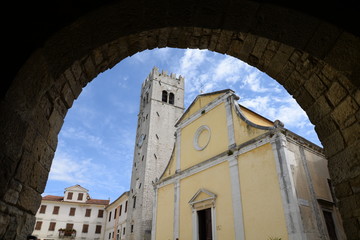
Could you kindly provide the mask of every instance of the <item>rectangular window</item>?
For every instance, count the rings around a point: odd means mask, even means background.
[[[99,225],[96,225],[95,233],[98,234],[102,233],[101,232],[101,227],[103,226]]]
[[[85,217],[90,217],[91,215],[91,209],[86,209]]]
[[[124,211],[126,214],[127,210],[128,200],[127,202],[126,200],[125,205],[125,209]]]
[[[75,214],[76,208],[70,208],[69,216],[74,216]]]
[[[55,230],[56,222],[50,222],[49,229],[47,230],[51,231],[54,231]]]
[[[72,200],[73,194],[72,192],[68,192],[67,198],[68,200]]]
[[[109,214],[109,218],[108,220],[110,223],[112,213],[110,210]]]
[[[89,224],[88,226],[88,224],[83,224],[82,233],[88,233]]]
[[[133,199],[133,208],[136,208],[136,196],[134,196]]]
[[[109,232],[108,239],[111,239],[111,232]]]
[[[57,206],[54,206],[53,210],[53,214],[56,215],[59,213],[59,208],[61,207]]]
[[[125,235],[125,227],[123,227],[123,235]]]
[[[98,212],[98,218],[103,218],[103,216],[104,210],[101,210],[101,208]]]
[[[83,199],[83,193],[79,193],[78,196],[77,200],[78,200],[82,201]]]
[[[41,230],[42,222],[43,221],[37,221],[35,226],[35,230]]]
[[[134,225],[131,225],[131,233],[133,233],[133,229]]]
[[[122,205],[120,205],[119,216],[121,216],[122,212]]]
[[[41,205],[39,213],[43,213],[43,215],[46,211],[46,207],[48,206],[44,205]]]
[[[73,229],[73,225],[75,224],[69,223],[66,224],[66,229],[68,230],[72,230]]]
[[[117,209],[116,207],[114,214],[114,219],[116,219],[117,213]]]

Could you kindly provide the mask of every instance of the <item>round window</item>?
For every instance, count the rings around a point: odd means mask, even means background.
[[[194,148],[199,151],[203,150],[208,144],[210,140],[211,134],[210,128],[208,126],[204,125],[203,125],[199,127],[195,133],[194,138],[193,145],[194,143]]]

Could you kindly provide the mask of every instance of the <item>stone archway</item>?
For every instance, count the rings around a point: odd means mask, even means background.
[[[206,49],[234,56],[265,72],[284,86],[306,112],[314,125],[329,160],[329,169],[335,185],[336,194],[340,201],[339,207],[343,217],[345,230],[349,239],[356,239],[359,235],[360,224],[357,219],[360,208],[359,117],[360,93],[358,85],[360,58],[360,39],[332,25],[291,10],[250,1],[232,2],[213,1],[205,6],[184,3],[156,5],[153,1],[139,3],[135,1],[106,5],[82,17],[49,38],[43,47],[34,52],[20,70],[1,103],[1,146],[0,157],[1,161],[0,218],[0,236],[4,239],[24,239],[27,234],[31,233],[34,223],[34,216],[39,205],[46,182],[57,143],[57,138],[67,111],[78,96],[84,86],[99,74],[125,58],[143,50],[159,47],[194,48]]]

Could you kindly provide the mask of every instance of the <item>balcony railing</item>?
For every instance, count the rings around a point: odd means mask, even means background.
[[[60,228],[59,231],[59,238],[75,238],[76,236],[76,230],[74,229],[64,229]]]

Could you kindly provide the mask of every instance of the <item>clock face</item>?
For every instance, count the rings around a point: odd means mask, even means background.
[[[142,133],[139,139],[138,138],[137,146],[140,147],[141,147],[144,141],[145,137],[144,133],[143,135]]]

